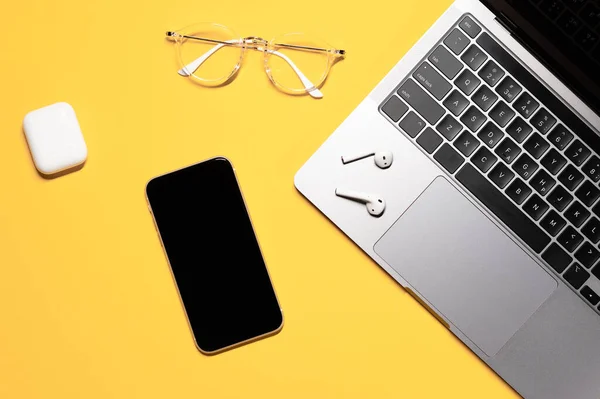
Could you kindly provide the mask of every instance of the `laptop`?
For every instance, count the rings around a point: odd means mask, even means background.
[[[456,0],[299,170],[294,184],[305,197],[448,328],[504,380],[526,399],[600,399],[600,4],[588,0]],[[366,156],[379,151],[393,154],[393,162],[384,170]],[[364,158],[355,162],[342,160]]]

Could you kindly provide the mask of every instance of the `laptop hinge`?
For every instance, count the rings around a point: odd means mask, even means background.
[[[495,18],[495,19],[504,29],[508,31],[511,36],[516,36],[517,27],[516,26],[503,12],[499,12]]]

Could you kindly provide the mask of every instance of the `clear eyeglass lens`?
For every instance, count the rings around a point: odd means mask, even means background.
[[[298,73],[294,70],[293,65],[316,87],[319,87],[324,80],[329,70],[331,53],[327,51],[319,51],[314,49],[322,49],[327,50],[331,47],[325,43],[302,34],[298,33],[293,33],[273,39],[269,44],[269,51],[266,55],[266,66],[270,77],[276,85],[291,93],[305,93],[307,90]],[[288,60],[293,64],[292,66]]]
[[[219,42],[228,42],[232,45],[225,45],[218,43],[187,38],[180,38],[179,51],[181,67],[186,69],[191,75],[194,78],[201,83],[208,85],[217,85],[222,83],[231,77],[239,67],[243,51],[243,49],[238,43],[240,38],[235,33],[228,28],[221,25],[213,24],[199,24],[184,29],[178,33],[185,36],[192,36],[211,40]],[[210,51],[215,51],[198,66],[197,67],[198,60],[202,57],[207,55]]]

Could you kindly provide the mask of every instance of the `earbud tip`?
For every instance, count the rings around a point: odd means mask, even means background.
[[[384,152],[380,152],[376,153],[374,159],[376,166],[377,166],[382,169],[386,169],[390,167],[392,165],[393,161],[393,155],[390,151],[386,151]]]

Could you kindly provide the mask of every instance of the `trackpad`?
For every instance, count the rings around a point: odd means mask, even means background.
[[[441,314],[480,348],[488,356],[494,356],[551,294],[557,287],[556,281],[464,196],[443,177],[438,177],[422,194],[375,245],[374,250]]]

